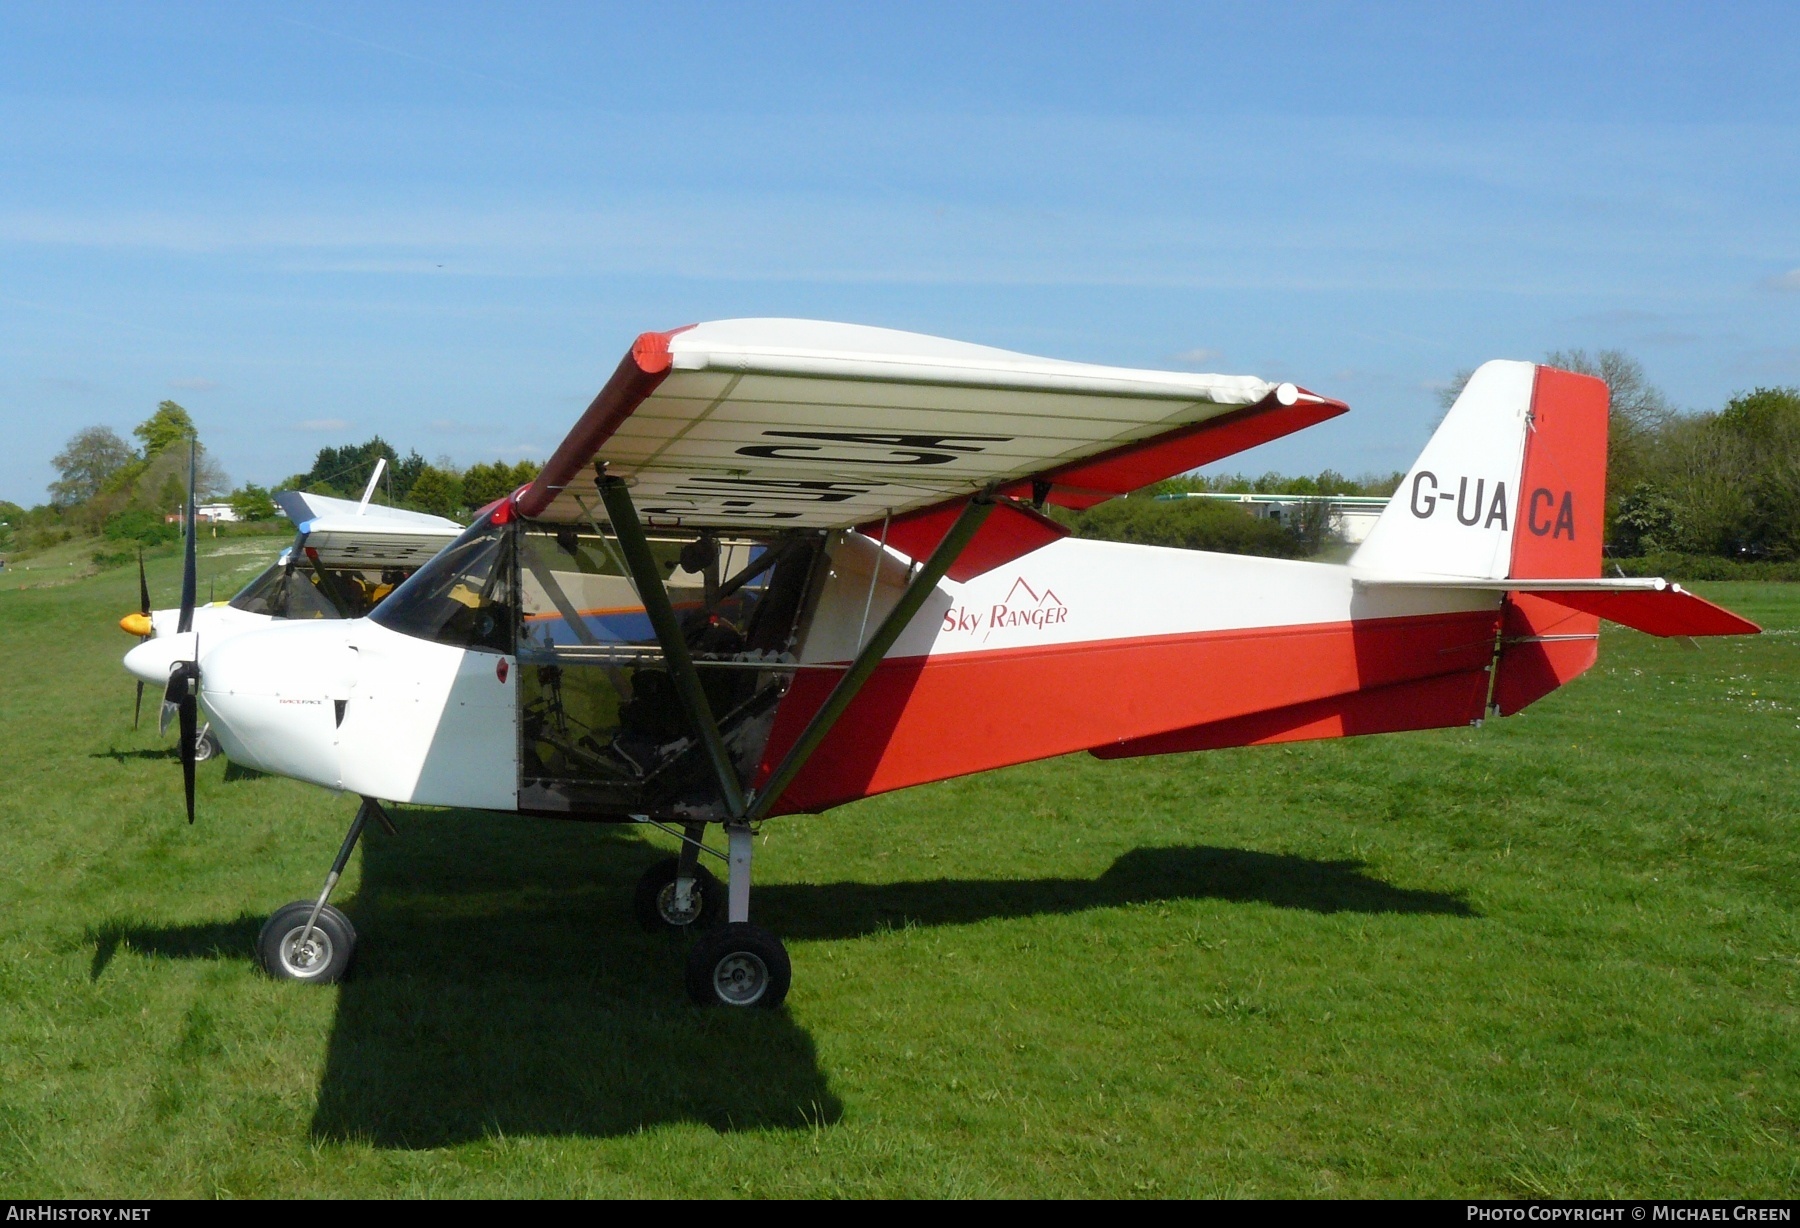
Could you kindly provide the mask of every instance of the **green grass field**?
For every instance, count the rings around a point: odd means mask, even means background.
[[[769,824],[758,852],[757,919],[788,938],[796,984],[781,1014],[698,1012],[681,995],[682,944],[641,935],[629,919],[629,888],[660,848],[634,831],[402,807],[398,841],[372,830],[338,897],[363,937],[353,979],[330,989],[272,983],[252,966],[250,941],[272,907],[316,892],[353,801],[214,763],[201,768],[198,825],[182,822],[178,765],[153,726],[134,734],[117,617],[136,605],[132,567],[65,583],[48,555],[0,580],[0,860],[0,1196],[415,1195],[1655,1195],[1791,1197],[1800,1181],[1800,776],[1800,585],[1705,585],[1772,633],[1690,649],[1609,628],[1598,668],[1519,717],[1474,729],[1103,764],[1079,755]],[[270,549],[225,541],[202,568],[228,593]],[[178,562],[152,561],[157,603],[173,602]]]

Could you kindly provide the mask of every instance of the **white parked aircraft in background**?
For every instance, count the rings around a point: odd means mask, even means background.
[[[230,599],[192,607],[184,628],[182,608],[153,610],[140,556],[140,610],[121,619],[119,626],[142,641],[125,655],[124,666],[136,679],[139,708],[146,683],[164,689],[176,661],[194,657],[196,641],[210,648],[239,633],[265,626],[272,620],[351,619],[364,616],[403,581],[464,530],[462,525],[443,517],[370,503],[387,461],[379,459],[360,502],[301,492],[277,492],[274,500],[297,528],[296,537],[272,564]],[[218,749],[208,729],[202,728],[196,750],[197,761],[209,759]]]
[[[752,825],[902,787],[1080,750],[1107,758],[1460,725],[1516,712],[1586,670],[1596,659],[1600,616],[1662,636],[1754,633],[1755,626],[1664,581],[1600,577],[1608,401],[1601,381],[1523,362],[1489,362],[1476,372],[1348,566],[1073,540],[1044,507],[1084,508],[1345,412],[1346,405],[1282,382],[1065,363],[890,330],[792,320],[736,320],[641,336],[535,481],[496,504],[366,618],[269,624],[176,662],[167,696],[181,712],[190,819],[194,725],[201,706],[233,761],[363,797],[320,896],[278,909],[258,942],[270,974],[325,983],[349,969],[355,929],[327,900],[369,818],[385,823],[384,800],[590,820],[652,822],[681,839],[681,852],[643,876],[635,905],[646,926],[703,931],[688,955],[687,989],[698,1002],[775,1007],[789,988],[789,958],[777,937],[749,922]],[[702,851],[729,865],[724,885],[697,863]],[[707,824],[724,826],[727,852],[705,845]]]

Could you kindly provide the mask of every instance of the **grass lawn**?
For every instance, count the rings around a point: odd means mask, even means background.
[[[1772,633],[1690,649],[1609,628],[1596,670],[1518,717],[1474,729],[1119,762],[1068,757],[769,824],[759,848],[755,916],[789,940],[795,989],[781,1014],[697,1012],[681,996],[682,944],[640,935],[628,916],[631,883],[667,841],[604,827],[402,807],[398,841],[372,830],[338,897],[363,938],[352,980],[327,990],[268,981],[250,962],[251,939],[271,908],[316,893],[353,801],[213,762],[200,770],[198,825],[183,823],[178,766],[153,724],[134,734],[117,617],[136,606],[134,567],[39,588],[54,567],[0,580],[0,861],[0,1196],[257,1195],[1792,1195],[1800,1181],[1800,775],[1800,585],[1703,585]],[[224,596],[279,544],[220,541],[202,567]],[[178,560],[150,564],[158,604],[174,601]]]

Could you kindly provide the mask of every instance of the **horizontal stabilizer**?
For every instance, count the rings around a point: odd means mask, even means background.
[[[1694,637],[1761,633],[1757,625],[1682,588],[1679,584],[1658,578],[1605,578],[1563,579],[1535,578],[1479,579],[1437,576],[1386,577],[1362,575],[1356,581],[1366,586],[1473,590],[1524,593],[1654,635],[1666,637]]]
[[[1652,635],[1667,637],[1695,637],[1760,633],[1761,627],[1672,583],[1662,590],[1614,591],[1584,589],[1568,590],[1533,589],[1533,594],[1568,608],[1595,615]]]

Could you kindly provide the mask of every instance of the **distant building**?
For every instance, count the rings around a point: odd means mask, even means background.
[[[1189,492],[1185,494],[1160,495],[1159,499],[1196,498],[1239,504],[1257,518],[1284,522],[1306,505],[1324,504],[1329,508],[1332,532],[1346,543],[1354,546],[1364,541],[1389,501],[1388,497],[1333,495],[1327,496],[1282,494],[1201,492]]]
[[[241,518],[230,503],[220,502],[196,505],[196,519],[203,522],[220,523],[238,522]],[[165,523],[180,524],[185,514],[179,510],[165,515]]]

